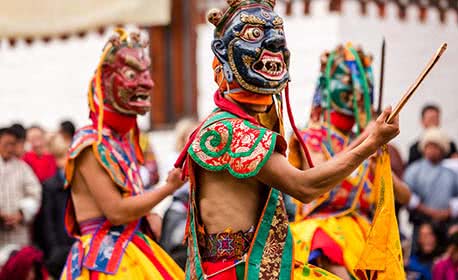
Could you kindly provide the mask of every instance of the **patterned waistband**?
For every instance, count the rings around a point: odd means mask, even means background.
[[[95,233],[95,232],[101,224],[103,224],[106,220],[106,218],[104,217],[100,217],[96,218],[90,219],[80,222],[79,225],[80,231],[82,235],[91,234]]]
[[[202,259],[205,261],[219,261],[226,260],[241,259],[247,252],[249,248],[254,235],[255,229],[253,225],[251,228],[246,231],[230,232],[225,232],[214,234],[198,234],[199,243]]]

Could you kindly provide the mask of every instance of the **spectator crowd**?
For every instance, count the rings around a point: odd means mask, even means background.
[[[0,129],[0,279],[58,279],[62,270],[73,241],[65,232],[64,221],[64,208],[69,194],[63,187],[65,183],[64,170],[67,152],[76,128],[69,120],[61,123],[56,133],[49,133],[39,126],[32,126],[26,129],[19,123]],[[410,150],[406,164],[394,146],[389,146],[393,171],[409,188],[412,194],[406,206],[413,229],[412,233],[401,232],[401,235],[407,279],[422,280],[458,279],[458,155],[455,143],[450,138],[440,127],[440,107],[433,105],[426,105],[421,112],[420,119],[423,130],[418,139],[414,140]],[[155,211],[159,218],[156,223],[155,236],[166,251],[184,268],[186,260],[186,248],[182,243],[186,218],[189,186],[185,185]],[[146,161],[139,171],[146,189],[152,189],[159,180],[158,164],[171,166],[186,140],[197,124],[194,120],[187,119],[179,122],[176,127],[176,151],[170,152],[170,158],[156,159],[146,134],[141,135],[140,142]],[[294,205],[288,213],[294,216]]]

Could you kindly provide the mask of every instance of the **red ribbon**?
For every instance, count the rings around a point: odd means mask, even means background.
[[[285,91],[286,104],[287,108],[288,117],[290,121],[291,126],[296,137],[305,154],[309,167],[312,168],[314,167],[310,154],[303,139],[300,134],[295,123],[292,112],[290,103],[289,94],[289,84],[287,84]]]

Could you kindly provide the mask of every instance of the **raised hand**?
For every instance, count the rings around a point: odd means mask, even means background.
[[[391,107],[387,107],[377,119],[372,130],[368,138],[378,147],[387,143],[395,137],[400,133],[399,124],[399,118],[397,115],[394,119],[392,123],[385,123],[392,111]]]
[[[170,186],[172,191],[174,191],[181,187],[181,186],[186,182],[182,180],[181,177],[182,170],[178,168],[175,168],[170,171],[169,170],[168,176],[166,181],[168,186]]]

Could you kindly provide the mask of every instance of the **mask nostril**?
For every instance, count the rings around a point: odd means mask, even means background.
[[[276,36],[271,38],[270,38],[265,41],[265,47],[270,50],[273,51],[278,51],[285,47],[286,43],[285,38],[282,36]]]

